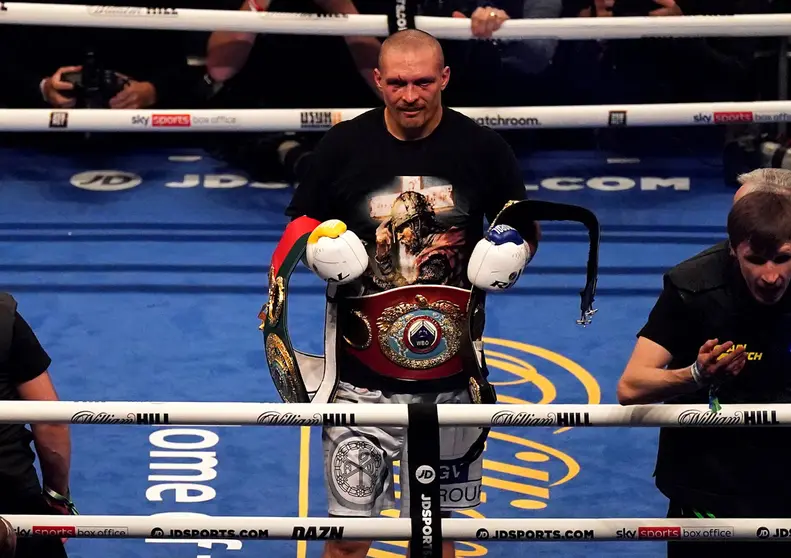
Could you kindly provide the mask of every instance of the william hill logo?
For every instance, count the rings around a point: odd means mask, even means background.
[[[588,413],[554,413],[537,416],[509,412],[498,413],[501,423],[490,431],[484,456],[481,489],[476,488],[477,483],[464,484],[466,469],[451,465],[440,471],[440,479],[456,479],[460,488],[439,491],[448,508],[469,501],[480,501],[475,509],[458,509],[452,516],[476,519],[491,517],[530,517],[530,510],[545,509],[552,505],[552,490],[575,479],[582,467],[572,456],[561,450],[567,438],[563,435],[574,427],[591,425]],[[560,390],[558,384],[583,394],[574,403],[600,404],[600,387],[588,371],[566,357],[543,348],[508,340],[486,338],[486,360],[491,372],[491,381],[496,386],[499,402],[505,404],[552,404]],[[370,555],[392,558],[405,556],[405,548],[398,543],[375,542]],[[458,556],[485,556],[489,551],[486,541],[456,542]],[[398,518],[398,510],[386,510],[381,515]],[[505,504],[513,508],[512,513],[494,510]],[[551,444],[534,441],[539,437],[552,437]],[[576,380],[569,388],[569,375]],[[521,428],[525,425],[550,428]],[[393,480],[398,484],[400,475],[396,473]],[[396,485],[396,498],[401,497]],[[540,395],[534,395],[536,387]]]

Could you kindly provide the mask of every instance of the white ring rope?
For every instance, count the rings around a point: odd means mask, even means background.
[[[0,109],[0,131],[149,132],[242,132],[246,131],[275,132],[326,130],[336,123],[354,118],[370,108],[304,108],[300,109],[182,109],[160,110],[66,109]],[[661,126],[699,126],[742,123],[774,123],[791,121],[791,101],[759,101],[751,102],[555,106],[528,107],[478,107],[457,109],[477,122],[496,129],[579,128],[595,128],[613,126],[646,127]]]
[[[59,536],[81,538],[227,539],[289,540],[313,540],[324,538],[351,540],[411,540],[411,518],[339,518],[223,517],[192,514],[167,513],[153,516],[98,516],[6,515],[20,537]],[[781,533],[789,534],[789,521],[785,519],[683,519],[649,518],[479,519],[441,518],[442,539],[460,541],[564,542],[674,540],[765,540]]]
[[[0,24],[46,25],[57,26],[204,31],[229,31],[280,34],[346,36],[352,35],[387,36],[389,32],[387,15],[351,15],[323,17],[310,14],[211,10],[41,4],[6,2],[4,11],[0,11]],[[553,38],[563,40],[665,37],[782,36],[791,34],[791,14],[778,14],[718,16],[523,19],[507,20],[492,37],[499,39]],[[415,27],[443,39],[473,39],[469,20],[444,17],[415,16]]]
[[[131,402],[121,401],[91,402],[69,401],[4,401],[0,409],[0,423],[28,424],[47,423],[122,425],[129,424],[305,426],[318,426],[326,424],[369,426],[408,426],[408,405],[348,404],[342,403],[320,404],[303,403],[297,404],[230,402]],[[623,406],[614,404],[584,405],[438,404],[437,411],[440,426],[551,427],[616,427],[621,426],[638,427],[729,427],[752,426],[766,427],[791,426],[791,404],[741,405],[724,404],[719,412],[713,414],[707,405],[645,405]]]

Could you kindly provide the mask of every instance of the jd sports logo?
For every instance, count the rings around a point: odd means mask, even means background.
[[[421,494],[421,515],[423,526],[421,531],[422,537],[422,555],[425,557],[433,556],[433,527],[431,497],[426,494]]]
[[[770,537],[770,532],[768,528],[764,527],[760,527],[757,531],[756,536],[761,539],[765,539]]]
[[[428,484],[432,482],[435,478],[436,474],[433,468],[427,465],[424,465],[417,468],[416,473],[416,479],[422,484]]]
[[[119,191],[133,188],[142,183],[142,178],[135,174],[122,171],[112,170],[97,170],[95,171],[86,171],[75,175],[71,177],[70,181],[73,186],[83,189],[93,191]]]

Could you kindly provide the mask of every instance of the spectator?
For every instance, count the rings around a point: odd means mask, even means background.
[[[562,0],[453,0],[447,1],[425,0],[421,4],[421,14],[469,19],[474,37],[487,40],[457,41],[442,41],[448,63],[454,73],[453,84],[448,92],[448,103],[459,106],[545,104],[552,101],[552,95],[547,89],[546,73],[552,63],[558,43],[557,39],[507,40],[499,39],[491,40],[494,32],[508,19],[559,18],[562,12]]]
[[[217,31],[208,38],[206,70],[211,78],[234,89],[234,93],[227,97],[231,103],[270,108],[321,108],[370,107],[379,104],[380,98],[373,81],[372,72],[376,64],[381,43],[374,37],[345,36],[335,37],[296,35],[272,35]],[[232,2],[233,9],[276,12],[280,11],[321,14],[360,14],[352,0],[241,0],[225,0]]]
[[[331,36],[277,35],[216,31],[209,36],[206,54],[206,71],[219,90],[213,104],[238,108],[346,108],[371,107],[380,104],[381,99],[373,81],[373,69],[376,64],[381,43],[377,38],[356,36],[336,37]],[[317,134],[309,132],[302,135],[275,133],[257,133],[218,137],[209,148],[213,155],[244,169],[255,179],[265,181],[280,180],[299,181],[300,163],[318,139]],[[227,9],[324,14],[360,14],[352,0],[224,0]],[[377,6],[366,0],[365,7],[376,12]]]
[[[617,40],[603,42],[602,68],[609,74],[610,84],[602,93],[606,98],[599,97],[590,100],[594,102],[656,103],[753,100],[753,92],[751,76],[757,42],[754,38],[742,37],[676,38]],[[730,15],[759,11],[759,3],[742,0],[594,0],[594,7],[581,10],[580,16],[607,17],[648,16],[653,17],[670,17],[690,15]]]
[[[0,558],[15,558],[16,539],[16,535],[12,525],[4,518],[0,515]]]

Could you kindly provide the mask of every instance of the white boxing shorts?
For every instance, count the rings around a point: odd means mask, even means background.
[[[394,462],[400,462],[399,478],[400,484],[401,517],[409,517],[408,445],[406,441],[406,427],[331,426],[323,429],[324,462],[329,514],[333,516],[376,517],[384,510],[397,509],[395,493]],[[482,452],[472,464],[461,462],[483,430],[475,427],[440,427],[440,504],[443,511],[449,511],[473,508],[480,503],[482,480]],[[340,381],[336,397],[336,403],[391,404],[430,403],[471,403],[467,389],[437,394],[389,394],[355,387]]]

